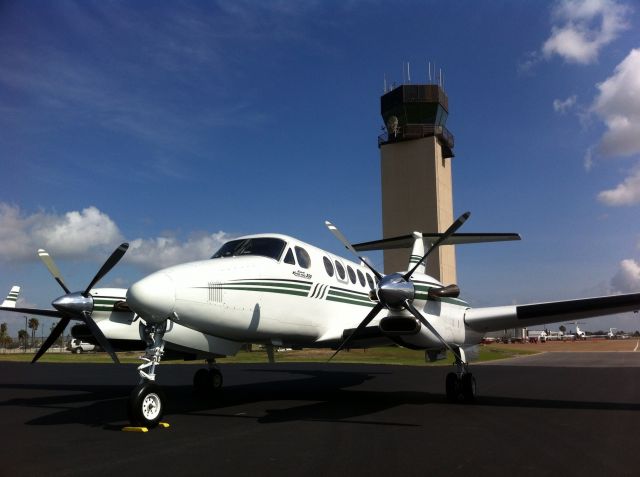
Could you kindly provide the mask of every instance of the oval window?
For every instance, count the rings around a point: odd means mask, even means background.
[[[365,279],[363,273],[359,270],[357,270],[357,274],[359,282],[362,287],[365,287]]]
[[[347,269],[350,280],[352,284],[355,284],[356,282],[356,275],[354,271],[351,266],[347,266]]]
[[[307,269],[309,268],[311,264],[311,260],[309,255],[307,251],[304,249],[300,247],[296,246],[295,249],[297,260],[300,267]]]
[[[340,262],[336,261],[335,262],[336,270],[339,278],[343,280],[345,279],[345,270],[343,266]]]
[[[332,262],[325,256],[324,258],[323,256],[323,261],[327,274],[331,277],[333,277],[334,273],[334,270]]]
[[[368,272],[366,275],[367,281],[369,285],[370,289],[374,290],[375,288],[374,282],[370,274]]]

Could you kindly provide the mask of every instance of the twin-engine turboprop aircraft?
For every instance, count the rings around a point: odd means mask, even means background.
[[[132,424],[153,427],[161,420],[165,406],[165,397],[156,382],[156,368],[167,351],[208,359],[209,369],[198,370],[193,378],[196,389],[211,391],[222,385],[222,377],[215,364],[216,358],[235,354],[243,343],[260,343],[270,346],[333,348],[337,352],[353,343],[361,347],[395,343],[409,348],[424,350],[431,360],[449,349],[455,358],[456,371],[446,375],[446,397],[453,401],[473,401],[476,393],[476,382],[468,367],[467,350],[481,342],[484,332],[640,310],[640,293],[558,302],[473,309],[460,298],[457,285],[445,285],[425,274],[424,262],[439,245],[520,239],[517,234],[455,234],[470,214],[466,212],[445,233],[405,236],[352,246],[334,225],[327,222],[328,229],[359,259],[359,263],[346,260],[288,236],[275,234],[248,235],[225,243],[211,259],[177,265],[154,273],[133,284],[126,292],[122,289],[93,289],[94,285],[120,260],[128,248],[125,243],[117,249],[83,292],[70,293],[51,258],[42,250],[41,257],[66,294],[52,302],[56,311],[0,307],[4,310],[61,317],[60,321],[34,358],[38,359],[60,335],[70,320],[81,320],[85,324],[74,327],[74,336],[85,338],[89,331],[117,363],[113,348],[132,348],[144,343],[146,350],[139,371],[141,382],[132,392],[129,402],[129,416]],[[408,246],[414,242],[408,271],[383,275],[359,256],[357,251]]]

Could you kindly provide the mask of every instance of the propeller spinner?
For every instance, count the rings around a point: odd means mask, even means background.
[[[460,360],[460,354],[442,337],[428,320],[412,305],[415,297],[415,287],[411,278],[417,269],[435,249],[458,230],[470,216],[470,212],[465,212],[450,226],[426,252],[422,258],[416,263],[412,269],[403,274],[395,273],[383,276],[359,255],[350,243],[337,227],[329,222],[325,223],[334,236],[369,268],[370,268],[379,280],[376,286],[375,293],[379,301],[358,326],[341,344],[329,360],[333,359],[359,331],[363,330],[383,308],[395,311],[407,310],[423,325],[449,350]]]
[[[109,354],[115,363],[119,363],[119,360],[105,336],[92,318],[94,303],[93,298],[89,292],[120,260],[124,255],[129,247],[128,243],[122,243],[109,257],[83,292],[70,292],[51,256],[43,249],[38,250],[38,255],[50,272],[66,293],[53,301],[52,306],[61,313],[61,318],[34,357],[32,363],[36,362],[62,334],[69,323],[71,319],[79,319],[85,323],[102,348]]]

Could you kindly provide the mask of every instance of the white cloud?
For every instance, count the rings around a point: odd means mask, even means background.
[[[115,244],[122,238],[117,226],[110,217],[92,206],[79,211],[72,211],[61,215],[57,214],[49,214],[42,211],[29,215],[24,215],[17,206],[13,206],[5,203],[0,203],[0,260],[17,261],[33,259],[37,257],[37,249],[44,248],[57,255],[65,257],[78,257],[85,256],[95,248]]]
[[[604,157],[628,157],[640,155],[640,49],[633,49],[621,63],[617,65],[612,75],[597,86],[599,92],[592,104],[590,112],[596,114],[604,123],[607,128],[596,147],[598,155]],[[615,188],[603,191],[598,194],[598,201],[610,206],[619,206],[640,204],[640,164],[631,169],[631,173],[619,184]],[[590,148],[587,152],[589,166],[593,165],[592,152]]]
[[[614,74],[598,85],[599,94],[595,99],[591,109],[605,122],[607,129],[601,140],[598,151],[605,156],[628,156],[640,153],[640,49],[634,49],[627,56],[615,69]]]
[[[29,215],[23,214],[19,207],[0,202],[0,261],[37,261],[37,249],[44,248],[56,258],[84,258],[94,254],[98,260],[104,260],[105,250],[109,251],[123,241],[123,236],[115,222],[106,214],[92,206],[79,211],[72,211],[61,214],[52,214],[41,211]],[[216,233],[195,235],[183,242],[174,237],[138,238],[130,241],[130,247],[125,257],[126,262],[147,270],[154,270],[184,262],[209,258],[230,236],[221,231]]]
[[[584,156],[583,163],[584,167],[587,172],[590,172],[594,165],[593,154],[593,148],[591,147],[589,148],[588,148]]]
[[[635,293],[640,291],[640,263],[639,263],[632,259],[625,259],[620,262],[620,268],[612,279],[611,281],[611,285],[614,291],[622,293]]]
[[[573,95],[564,100],[556,99],[553,101],[553,105],[554,111],[564,114],[576,105],[577,95]]]
[[[221,231],[216,233],[194,237],[183,243],[172,237],[163,237],[148,239],[137,239],[130,242],[130,247],[127,256],[127,261],[148,270],[155,270],[181,263],[209,258],[225,242],[229,239],[229,235]]]
[[[629,7],[616,0],[565,0],[558,3],[552,12],[556,23],[552,28],[551,36],[543,43],[542,52],[546,59],[557,54],[568,62],[583,64],[589,64],[596,61],[601,48],[613,41],[621,32],[629,27],[625,19],[630,9]]]
[[[637,167],[633,173],[625,179],[613,189],[601,191],[598,195],[598,200],[603,203],[610,206],[623,206],[634,205],[640,203],[640,167]]]

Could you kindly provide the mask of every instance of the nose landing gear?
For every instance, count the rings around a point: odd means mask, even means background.
[[[128,414],[132,426],[150,429],[156,427],[160,422],[164,414],[166,399],[159,385],[155,382],[156,374],[156,368],[160,363],[164,350],[164,334],[167,328],[167,320],[157,324],[151,324],[141,327],[141,332],[147,347],[144,355],[139,358],[145,362],[137,368],[141,379],[140,384],[133,389],[128,402]]]

